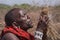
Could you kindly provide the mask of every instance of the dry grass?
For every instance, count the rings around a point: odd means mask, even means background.
[[[52,16],[53,15],[56,15],[57,12],[59,15],[60,12],[59,10],[52,9],[54,10],[50,9],[49,12],[50,14],[48,15],[51,15],[49,18],[50,20],[48,25],[49,25],[47,33],[47,39],[50,40],[60,40],[60,30],[59,32],[60,28],[60,22],[59,24],[57,20],[56,19],[57,22],[53,21],[55,20],[52,20],[58,18],[60,21],[59,17],[55,16],[57,17],[52,18]],[[35,29],[36,29],[39,16],[40,12],[30,12],[30,14],[28,15],[30,15],[32,19],[34,24],[34,28],[33,28],[30,30],[28,31],[32,34],[34,34]],[[59,11],[59,12],[58,12],[58,11]],[[51,17],[51,18],[50,18],[50,17]]]
[[[48,38],[48,40],[60,40],[60,30],[59,32],[60,28],[60,24],[57,20],[59,19],[60,21],[60,17],[55,16],[53,15],[60,14],[60,11],[55,9],[51,10],[53,9],[48,10],[51,11],[49,13],[51,14],[50,19],[48,30],[47,34]],[[56,20],[54,19],[59,18]],[[59,11],[59,12],[58,13],[58,11]],[[56,22],[55,23],[55,21],[56,21]]]
[[[60,26],[60,24],[54,23],[52,19],[50,20],[50,22],[49,22],[48,32],[47,32],[47,35],[48,37],[47,36],[48,40],[60,40],[60,31],[59,30],[60,30],[60,27],[59,26]],[[33,22],[34,27],[27,32],[31,33],[33,36],[36,29],[40,13],[41,10],[38,10],[38,11],[30,11],[30,12],[28,12],[28,15],[30,16]],[[58,13],[57,11],[52,11],[51,9],[50,12],[52,14],[52,13],[55,13],[55,12]],[[3,21],[5,21],[2,19],[2,20],[0,20],[1,21],[0,23],[2,22],[2,25],[4,23]],[[2,18],[4,18],[4,16],[1,16]],[[4,13],[6,13],[5,10]],[[1,26],[0,29],[1,29]],[[59,13],[60,13],[60,12]],[[4,15],[4,14],[3,14]],[[52,17],[51,17],[52,18]]]

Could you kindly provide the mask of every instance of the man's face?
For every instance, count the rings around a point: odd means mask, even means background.
[[[21,10],[20,13],[21,16],[20,19],[22,23],[22,25],[21,23],[22,27],[26,29],[31,28],[33,27],[32,22],[29,16]]]

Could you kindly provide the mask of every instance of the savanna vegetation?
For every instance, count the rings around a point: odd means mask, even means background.
[[[41,9],[44,7],[40,7],[35,5],[24,4],[18,5],[16,4],[12,6],[4,4],[0,4],[0,34],[2,29],[3,29],[5,25],[4,21],[4,17],[7,12],[13,8],[18,8],[25,9],[28,13],[29,17],[30,15],[33,22],[34,26],[31,30],[28,31],[33,35],[37,25],[39,17],[40,12],[41,14]],[[60,6],[51,7],[50,5],[48,10],[46,11],[50,12],[48,14],[50,15],[48,15],[50,20],[49,25],[48,31],[47,34],[48,38],[47,36],[48,40],[60,40],[60,30],[59,32],[60,28]]]

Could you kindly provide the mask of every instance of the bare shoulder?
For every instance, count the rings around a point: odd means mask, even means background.
[[[19,40],[19,38],[12,33],[8,33],[4,35],[1,40]]]

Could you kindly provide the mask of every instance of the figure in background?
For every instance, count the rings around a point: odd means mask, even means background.
[[[48,15],[48,11],[45,9],[43,9],[40,14],[38,23],[35,33],[35,40],[47,40],[47,34],[48,22],[49,22],[48,19],[49,19],[47,13]]]

